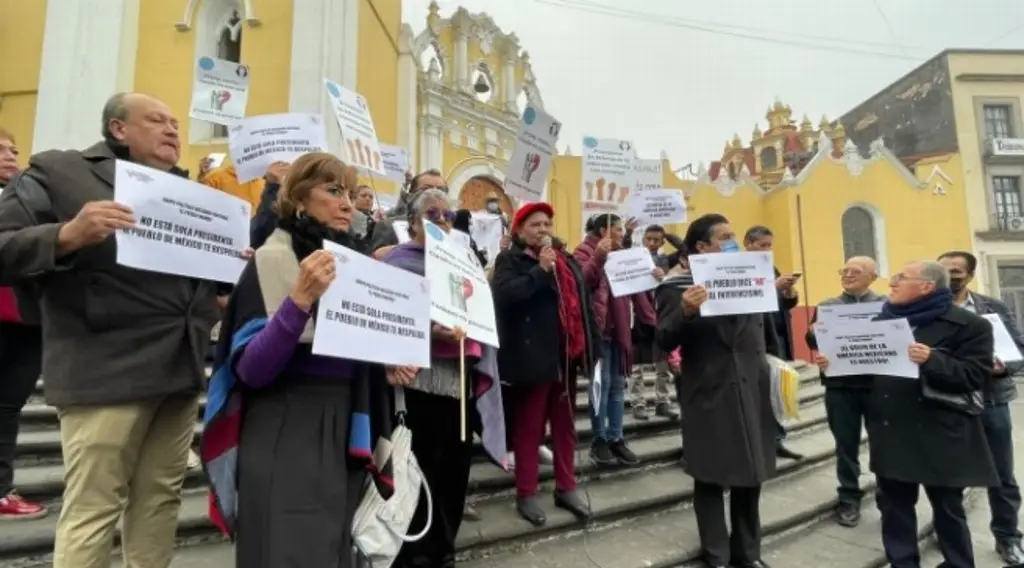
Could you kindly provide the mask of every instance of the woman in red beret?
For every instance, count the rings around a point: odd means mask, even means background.
[[[589,518],[590,510],[575,490],[574,457],[576,442],[575,420],[576,376],[580,373],[591,375],[600,343],[592,306],[579,265],[565,252],[563,243],[552,237],[553,208],[547,203],[536,202],[523,205],[515,214],[510,227],[511,245],[496,257],[493,266],[492,287],[501,349],[498,354],[499,375],[508,386],[513,414],[511,438],[516,463],[517,511],[530,523],[541,527],[547,520],[537,495],[539,447],[543,441],[546,423],[550,422],[556,484],[554,505],[569,511],[582,520]]]

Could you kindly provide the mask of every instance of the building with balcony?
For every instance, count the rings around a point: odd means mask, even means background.
[[[958,154],[960,170],[954,177],[963,179],[963,193],[973,251],[980,259],[975,285],[980,291],[1001,297],[1016,311],[1019,322],[1024,323],[1024,132],[1024,50],[947,50],[937,55],[840,118],[850,139],[862,148],[881,138],[904,163],[917,166],[944,155]],[[949,223],[943,219],[934,219],[935,223]],[[960,227],[949,226],[950,231],[959,231]]]

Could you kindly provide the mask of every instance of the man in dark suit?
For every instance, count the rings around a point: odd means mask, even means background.
[[[776,286],[779,310],[770,314],[771,325],[778,341],[779,357],[787,361],[793,360],[793,355],[791,325],[791,310],[799,303],[799,297],[795,285],[801,275],[782,275],[779,270],[775,267]],[[744,235],[744,248],[748,251],[760,251],[771,252],[773,245],[773,233],[768,227],[756,225],[749,228]],[[795,460],[803,459],[802,455],[795,452],[786,447],[783,442],[787,433],[781,424],[777,424],[776,447],[777,457]]]
[[[66,469],[62,505],[56,529],[53,565],[57,568],[110,566],[110,553],[119,519],[123,525],[121,545],[126,566],[168,566],[171,561],[183,479],[198,410],[198,393],[205,387],[204,356],[212,328],[219,317],[215,282],[128,268],[117,263],[115,232],[135,227],[136,214],[114,200],[115,164],[121,159],[187,178],[188,173],[175,166],[181,154],[177,120],[168,105],[148,95],[120,93],[108,99],[101,114],[103,140],[85,150],[49,150],[31,157],[26,173],[35,183],[9,185],[0,196],[0,286],[38,281],[41,297],[43,346],[42,363],[47,403],[57,408]]]
[[[1000,480],[999,486],[989,488],[988,493],[991,515],[990,527],[996,542],[996,550],[1006,565],[1024,564],[1024,550],[1021,545],[1022,534],[1018,526],[1018,518],[1021,505],[1021,493],[1014,474],[1013,444],[1011,415],[1008,404],[1017,397],[1017,388],[1012,377],[1024,367],[1024,361],[1003,362],[994,357],[991,379],[985,389],[985,410],[982,416],[982,421]],[[950,272],[950,286],[955,296],[954,302],[962,308],[980,315],[996,313],[1020,349],[1024,352],[1024,344],[1013,316],[1006,305],[1000,300],[971,291],[967,287],[973,279],[977,268],[977,259],[973,254],[963,251],[951,251],[940,255],[939,262]]]

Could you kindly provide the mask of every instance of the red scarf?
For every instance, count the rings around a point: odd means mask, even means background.
[[[578,292],[575,274],[570,268],[564,255],[559,251],[556,255],[555,267],[557,278],[559,297],[559,313],[562,331],[566,334],[566,348],[568,359],[573,360],[583,356],[586,348],[586,335],[584,325],[580,298]]]

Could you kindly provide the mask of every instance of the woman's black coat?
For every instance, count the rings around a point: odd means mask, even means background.
[[[911,483],[954,488],[997,486],[999,482],[980,417],[947,409],[922,398],[921,381],[927,381],[931,388],[954,394],[982,389],[990,379],[993,362],[993,330],[986,320],[954,305],[948,312],[932,323],[914,330],[915,341],[932,347],[931,356],[920,367],[921,379],[875,376],[867,420],[870,446],[871,470],[878,476]]]
[[[501,380],[511,385],[527,385],[558,380],[560,371],[565,371],[564,350],[565,341],[559,318],[559,299],[554,271],[548,272],[541,268],[537,259],[530,255],[520,245],[513,243],[509,249],[498,254],[494,262],[491,283],[496,313],[497,328],[501,347],[498,351],[498,363]],[[589,376],[595,362],[600,335],[596,327],[592,300],[583,283],[583,271],[572,258],[559,248],[575,277],[587,338],[582,371]],[[572,369],[568,369],[570,378],[576,379]]]

